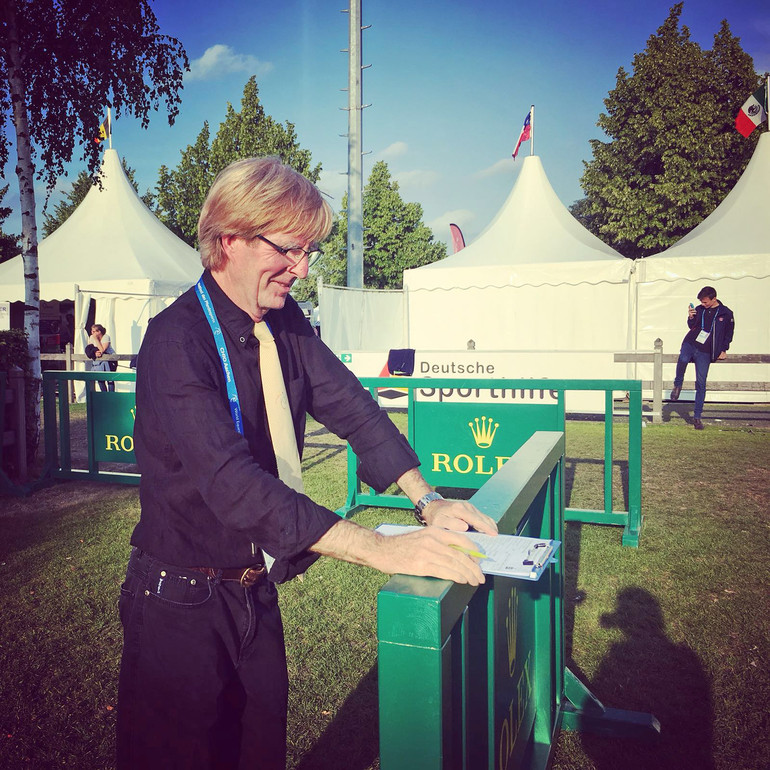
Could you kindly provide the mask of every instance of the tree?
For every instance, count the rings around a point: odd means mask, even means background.
[[[50,235],[68,219],[84,199],[93,186],[101,185],[98,176],[91,176],[87,171],[83,170],[78,175],[76,179],[72,184],[70,190],[64,194],[64,200],[55,205],[53,215],[44,211],[43,236],[45,239]],[[125,159],[121,159],[122,166],[133,188],[138,194],[138,186],[135,180],[135,170],[128,166]],[[156,197],[148,190],[141,198],[148,208],[152,208]]]
[[[157,216],[173,231],[193,247],[197,247],[197,221],[205,197],[217,174],[231,163],[242,158],[275,155],[313,182],[317,181],[321,171],[320,163],[312,168],[310,151],[300,148],[293,124],[288,121],[282,124],[266,114],[260,101],[257,80],[253,75],[245,85],[239,113],[228,103],[225,118],[211,143],[209,124],[205,123],[194,144],[182,151],[180,164],[173,171],[164,166],[160,167],[157,188]]]
[[[0,9],[0,108],[4,119],[0,123],[0,166],[8,161],[9,141],[4,132],[8,115],[15,134],[22,226],[22,249],[25,279],[25,329],[29,338],[30,372],[27,391],[29,448],[31,457],[35,456],[39,435],[41,373],[39,333],[39,286],[34,176],[44,179],[50,192],[79,144],[90,173],[96,172],[99,156],[98,146],[93,142],[106,106],[111,104],[115,119],[126,113],[140,118],[143,126],[148,125],[150,108],[157,110],[162,100],[166,105],[170,124],[178,113],[183,72],[190,66],[180,41],[160,34],[149,0],[77,0],[1,0]]]
[[[753,152],[758,135],[746,140],[734,130],[734,119],[742,103],[760,84],[751,59],[740,47],[739,39],[731,34],[727,21],[723,21],[711,51],[704,51],[691,39],[688,27],[679,25],[682,3],[673,6],[666,21],[648,40],[646,49],[633,58],[633,75],[619,68],[615,87],[604,102],[608,112],[601,114],[597,124],[611,140],[591,140],[593,160],[586,162],[581,184],[586,197],[572,206],[572,212],[596,235],[628,257],[645,256],[669,247],[711,213],[737,181]]]
[[[374,165],[363,194],[364,250],[364,287],[381,289],[402,287],[403,270],[429,264],[447,256],[446,245],[435,241],[432,231],[422,222],[423,210],[419,203],[404,202],[400,195],[398,183],[392,180],[387,163],[380,161]],[[343,208],[336,217],[329,237],[323,246],[324,254],[313,274],[323,276],[324,282],[344,286],[347,269],[347,195],[343,199]],[[294,295],[299,299],[316,299],[316,285],[312,279],[298,285]]]
[[[194,143],[182,151],[180,163],[175,170],[169,171],[165,165],[159,169],[159,178],[157,186],[157,214],[160,220],[176,234],[193,247],[197,247],[197,221],[204,198],[214,179],[210,166],[209,126],[207,120]]]

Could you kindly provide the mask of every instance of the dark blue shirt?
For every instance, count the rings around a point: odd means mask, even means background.
[[[258,349],[251,318],[225,295],[208,271],[203,277],[224,334],[243,410],[244,436],[236,432],[229,408],[224,376],[211,330],[192,288],[152,320],[142,344],[137,364],[135,451],[141,474],[141,518],[133,534],[132,544],[160,559],[180,566],[241,567],[258,561],[260,546],[277,559],[269,577],[279,583],[292,577],[318,558],[306,550],[340,519],[332,512],[280,482],[268,429],[259,374]],[[289,297],[283,310],[271,310],[266,317],[275,336],[300,453],[303,448],[306,413],[350,443],[359,458],[359,478],[380,492],[419,462],[408,443],[360,383],[315,334],[294,300]]]
[[[712,329],[718,310],[720,306],[718,305],[712,308],[707,309],[702,306],[696,307],[696,312],[691,325],[688,317],[688,323],[690,330],[684,340],[694,345],[696,349],[706,352],[710,352],[712,347]],[[697,342],[697,338],[703,329],[710,335],[706,343]]]
[[[687,322],[689,330],[683,341],[691,343],[699,350],[710,353],[711,361],[716,361],[721,353],[728,350],[733,339],[735,322],[733,312],[719,301],[715,307],[708,309],[701,305],[696,308],[695,314],[691,319],[688,314]],[[705,343],[696,342],[696,338],[702,330],[709,332],[709,336]]]

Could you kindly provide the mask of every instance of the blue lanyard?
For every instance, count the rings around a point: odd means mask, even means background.
[[[713,330],[716,318],[718,314],[718,306],[714,307],[715,312],[711,322],[711,328],[709,334],[713,333]],[[705,331],[704,323],[705,319],[706,309],[704,309],[701,318],[701,325],[702,331]]]
[[[202,275],[196,285],[196,294],[212,331],[218,351],[226,383],[229,404],[232,417],[236,429],[242,436],[244,432],[242,414],[236,385],[224,336],[219,323],[209,294],[203,282]]]

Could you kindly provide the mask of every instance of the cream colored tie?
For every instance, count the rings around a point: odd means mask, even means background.
[[[254,325],[254,332],[259,342],[259,358],[261,379],[270,434],[277,464],[279,478],[294,490],[300,492],[304,491],[301,473],[301,464],[298,452],[295,433],[277,349],[272,333],[266,323],[261,322]]]
[[[254,333],[259,342],[259,355],[260,373],[269,429],[277,465],[279,479],[296,491],[302,493],[304,489],[301,473],[301,463],[298,452],[295,433],[277,349],[273,335],[265,322],[259,322],[254,325]],[[266,564],[269,572],[275,559],[262,549]]]

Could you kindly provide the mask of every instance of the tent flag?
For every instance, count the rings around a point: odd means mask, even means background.
[[[465,247],[464,237],[459,226],[453,223],[449,224],[452,240],[454,253],[456,253]]]
[[[767,87],[763,85],[749,97],[743,105],[735,120],[735,126],[736,130],[747,138],[755,128],[768,118]]]
[[[110,113],[108,109],[107,115],[104,120],[101,124],[97,135],[94,139],[95,143],[99,144],[111,136],[111,126]]]
[[[529,140],[531,136],[531,127],[532,109],[531,107],[525,119],[515,148],[512,154],[513,159],[515,160],[521,144],[524,142]]]

